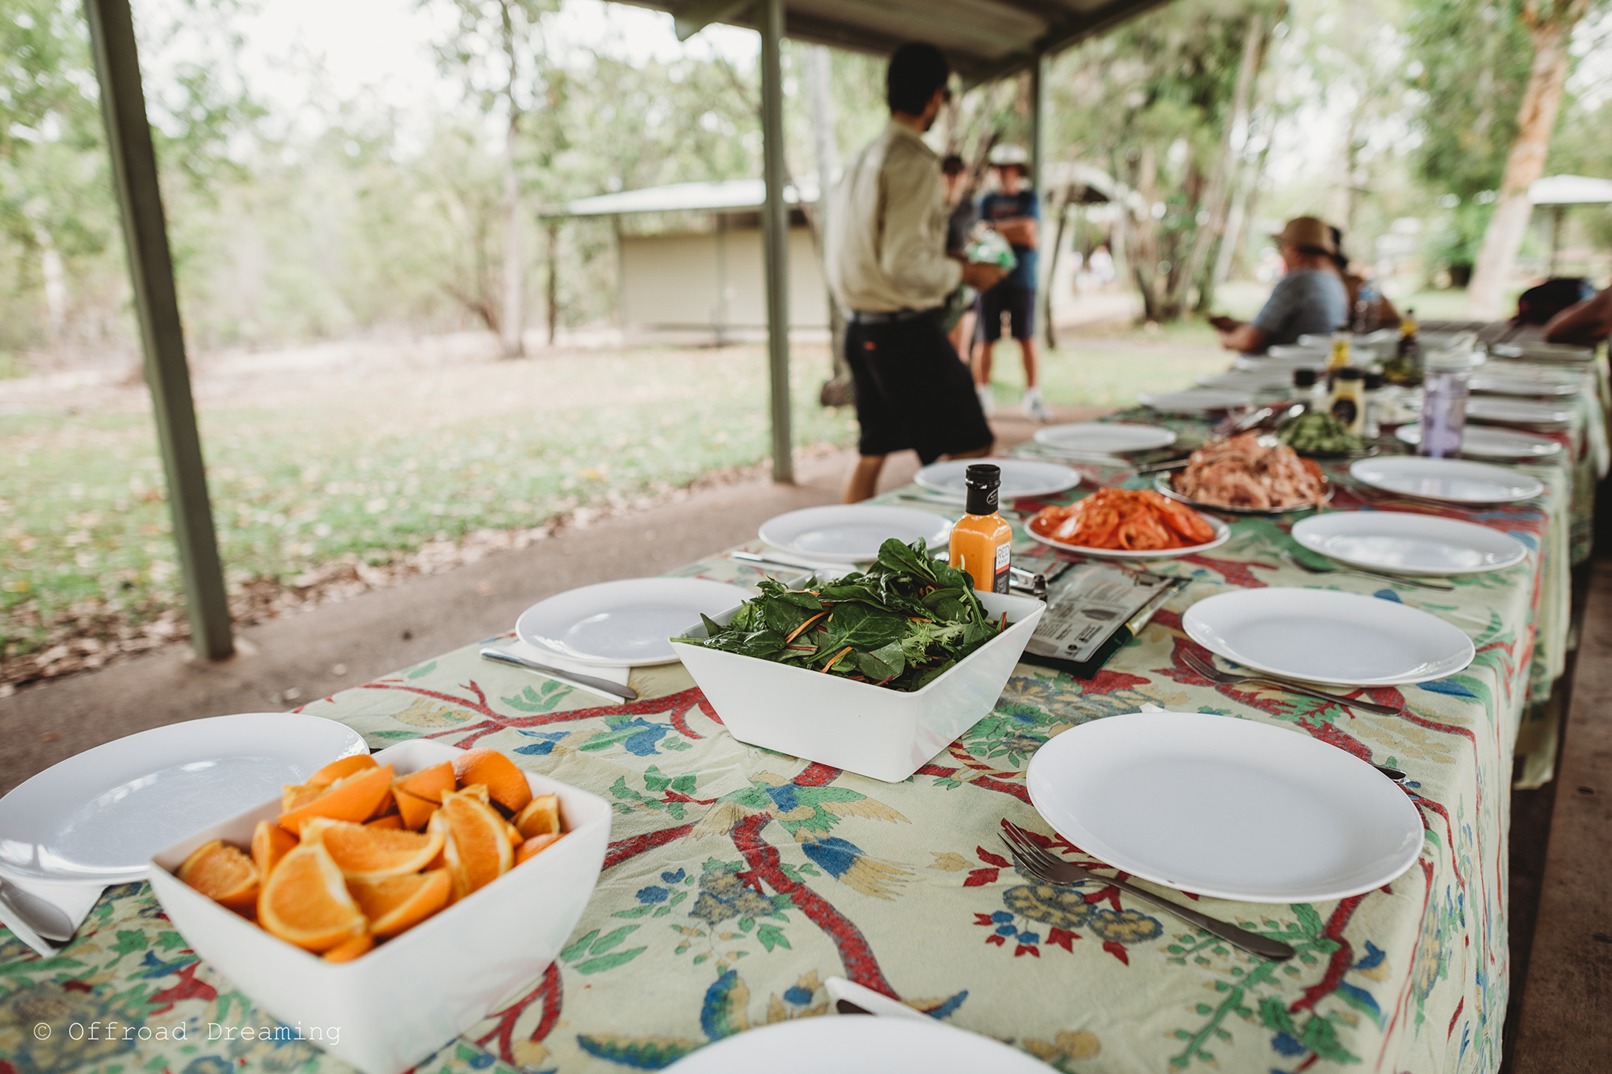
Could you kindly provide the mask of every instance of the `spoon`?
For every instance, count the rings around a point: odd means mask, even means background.
[[[48,901],[13,884],[9,886],[0,880],[0,904],[22,924],[31,929],[40,937],[53,943],[62,944],[72,939],[76,932],[73,923],[61,909]]]

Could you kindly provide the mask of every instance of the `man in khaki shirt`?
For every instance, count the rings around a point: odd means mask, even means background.
[[[892,116],[885,130],[848,163],[835,193],[823,258],[829,287],[847,316],[846,357],[853,379],[859,425],[859,459],[844,488],[845,503],[871,497],[887,455],[911,448],[925,465],[943,456],[972,457],[988,454],[994,442],[966,366],[960,361],[941,323],[942,307],[949,293],[962,282],[983,291],[1002,278],[999,267],[968,263],[946,256],[947,217],[939,158],[921,139],[949,98],[949,64],[934,46],[912,43],[894,52],[887,73],[887,100]]]

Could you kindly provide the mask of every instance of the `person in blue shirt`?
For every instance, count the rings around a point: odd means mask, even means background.
[[[1213,316],[1207,320],[1219,332],[1222,347],[1245,354],[1262,354],[1272,345],[1292,344],[1305,334],[1328,335],[1348,325],[1351,314],[1346,287],[1335,262],[1337,248],[1328,225],[1314,216],[1301,216],[1288,221],[1280,234],[1274,235],[1286,271],[1253,322],[1242,322],[1226,316]]]
[[[1037,253],[1040,212],[1037,193],[1027,185],[1028,159],[1022,147],[1007,145],[994,148],[989,158],[998,181],[998,189],[985,195],[980,202],[980,219],[1009,242],[1018,261],[1013,271],[997,285],[981,295],[978,303],[979,345],[975,355],[975,382],[982,406],[988,415],[992,408],[991,374],[994,344],[1001,338],[1004,318],[1009,322],[1011,335],[1020,347],[1025,373],[1024,411],[1036,422],[1049,418],[1038,384],[1034,320],[1038,279]]]

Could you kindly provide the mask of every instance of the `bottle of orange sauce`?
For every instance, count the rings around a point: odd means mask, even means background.
[[[1000,468],[993,464],[972,464],[966,468],[966,514],[952,528],[949,546],[949,565],[968,572],[977,591],[1008,593],[1012,537],[1011,528],[998,512]]]

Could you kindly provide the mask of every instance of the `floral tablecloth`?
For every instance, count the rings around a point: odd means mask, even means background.
[[[764,1023],[828,1014],[823,979],[843,974],[957,1025],[1002,1039],[1074,1074],[1175,1071],[1494,1071],[1508,996],[1506,849],[1512,752],[1525,702],[1560,663],[1554,573],[1566,570],[1568,471],[1541,467],[1549,491],[1538,504],[1460,513],[1515,534],[1533,549],[1528,561],[1507,571],[1460,579],[1453,593],[1405,589],[1352,576],[1309,577],[1281,562],[1287,522],[1239,518],[1226,545],[1158,568],[1192,577],[1154,622],[1090,682],[1022,664],[991,713],[904,783],[888,784],[737,743],[678,664],[633,672],[642,700],[621,707],[477,657],[479,642],[302,709],[356,727],[375,748],[413,737],[500,748],[525,765],[605,796],[615,808],[612,842],[595,897],[559,960],[526,990],[421,1066],[422,1070],[622,1071],[656,1069],[707,1043]],[[1028,803],[1023,772],[1036,747],[1063,728],[1152,705],[1275,723],[1410,774],[1406,788],[1427,829],[1421,859],[1395,882],[1362,896],[1314,904],[1258,905],[1204,899],[1206,910],[1293,943],[1299,957],[1274,965],[1230,948],[1108,885],[1060,890],[1028,882],[1012,869],[997,835],[1004,820],[1050,832]],[[341,1065],[282,1029],[185,946],[142,883],[111,888],[63,955],[43,960],[0,930],[0,1072],[327,1070]],[[1215,686],[1185,666],[1181,613],[1194,602],[1231,587],[1301,585],[1361,592],[1427,609],[1462,627],[1477,643],[1476,661],[1457,676],[1417,686],[1368,690],[1372,699],[1405,705],[1403,716],[1377,717],[1267,689]],[[719,554],[681,573],[753,581],[757,571]],[[1345,485],[1333,507],[1438,511],[1426,504],[1368,499]],[[36,1034],[35,1027],[123,1026],[115,1039]],[[1049,833],[1051,846],[1107,872],[1107,868]]]

